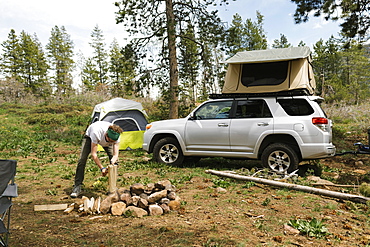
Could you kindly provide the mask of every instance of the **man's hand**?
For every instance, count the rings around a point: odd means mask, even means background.
[[[108,168],[104,167],[102,169],[101,167],[102,176],[105,177],[108,173]]]

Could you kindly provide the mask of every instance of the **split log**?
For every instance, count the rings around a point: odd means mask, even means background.
[[[260,183],[268,185],[280,187],[306,192],[314,194],[326,196],[339,199],[352,201],[354,202],[367,204],[365,203],[370,200],[370,198],[357,195],[350,194],[337,192],[305,186],[293,184],[282,182],[275,181],[267,179],[238,175],[219,171],[211,170],[207,170],[204,172],[219,176],[231,178],[239,180],[257,182],[255,183]]]
[[[65,210],[69,207],[68,206],[67,204],[50,204],[48,205],[34,205],[34,211],[48,211],[61,210]]]

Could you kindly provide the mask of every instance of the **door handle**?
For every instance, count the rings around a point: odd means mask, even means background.
[[[267,126],[270,124],[266,122],[261,122],[256,125],[261,126]]]
[[[220,123],[219,122],[218,127],[228,127],[228,124],[226,123]]]

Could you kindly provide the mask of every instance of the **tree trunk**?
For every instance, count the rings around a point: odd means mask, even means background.
[[[172,0],[166,0],[166,13],[167,21],[168,43],[169,54],[170,76],[170,86],[169,90],[170,96],[170,107],[169,118],[172,119],[178,118],[178,104],[179,106],[178,99],[178,66],[176,50],[176,42],[175,19],[173,11],[173,5]]]
[[[310,193],[320,195],[326,196],[339,199],[353,201],[358,203],[362,203],[366,204],[367,201],[370,201],[370,198],[356,195],[337,192],[321,189],[314,188],[312,187],[293,184],[271,180],[266,179],[240,175],[232,174],[227,172],[223,172],[211,170],[206,170],[206,173],[209,173],[215,175],[246,181],[252,181],[258,183],[266,184],[268,185],[286,188],[296,190]]]

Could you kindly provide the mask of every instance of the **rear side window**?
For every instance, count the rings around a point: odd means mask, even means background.
[[[265,118],[272,117],[272,115],[265,101],[263,100],[239,100],[237,103],[235,118]]]
[[[310,115],[314,113],[314,110],[308,102],[304,99],[278,99],[278,102],[282,107],[288,115],[293,116],[303,116]]]

